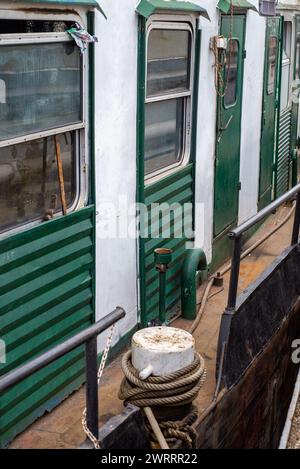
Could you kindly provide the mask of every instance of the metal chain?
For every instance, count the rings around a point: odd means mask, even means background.
[[[105,367],[111,345],[114,332],[115,328],[115,323],[111,328],[102,357],[100,365],[98,370],[97,377],[98,387]],[[87,426],[87,422],[86,417],[87,413],[87,409],[85,408],[83,412],[82,419],[82,427],[84,431],[84,432],[88,438],[93,444],[94,445],[94,449],[99,450],[101,449],[100,444],[98,440],[90,431]]]

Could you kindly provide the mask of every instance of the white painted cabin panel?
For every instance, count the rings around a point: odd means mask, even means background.
[[[96,220],[96,314],[98,319],[106,315],[117,305],[123,306],[127,314],[125,319],[118,324],[114,343],[137,324],[137,259],[135,239],[104,239],[105,222],[101,218],[101,205],[104,201],[118,207],[120,196],[126,197],[129,204],[134,204],[136,199],[136,119],[137,97],[137,16],[135,12],[136,0],[122,1],[122,8],[118,1],[102,0],[101,4],[107,16],[107,21],[96,11],[95,32],[100,41],[95,48],[95,164],[96,170],[96,209],[98,213]],[[116,213],[117,219],[121,213]]]

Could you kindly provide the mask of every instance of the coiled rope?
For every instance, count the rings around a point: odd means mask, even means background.
[[[122,369],[125,376],[121,384],[119,392],[119,399],[123,400],[125,404],[130,403],[138,407],[161,407],[180,406],[188,404],[194,401],[204,383],[206,376],[206,372],[204,359],[196,352],[194,362],[190,365],[176,372],[158,377],[150,377],[146,380],[140,380],[138,371],[133,368],[131,361],[131,351],[129,351],[122,357]]]
[[[181,440],[186,448],[192,448],[195,443],[196,434],[192,426],[196,419],[194,413],[182,422],[163,422],[158,424],[150,407],[167,407],[182,406],[192,403],[196,398],[205,381],[206,375],[205,362],[200,354],[195,353],[195,358],[192,364],[176,372],[157,377],[150,377],[146,380],[140,380],[138,371],[133,366],[131,362],[131,351],[129,351],[122,357],[122,369],[125,375],[122,381],[119,392],[119,399],[123,400],[125,405],[130,403],[138,407],[143,408],[150,425],[147,425],[153,449],[158,445],[163,449],[169,449],[169,440]]]
[[[170,444],[175,440],[181,440],[186,448],[189,449],[195,448],[196,444],[197,433],[193,426],[193,424],[197,421],[198,417],[198,412],[196,409],[192,414],[182,421],[175,421],[177,422],[169,421],[160,423],[160,428],[167,443]],[[151,436],[152,444],[153,449],[159,449],[160,443],[157,437],[150,424],[147,424],[147,429]]]

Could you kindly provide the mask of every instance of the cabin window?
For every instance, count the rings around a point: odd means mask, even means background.
[[[227,54],[226,59],[226,63],[225,78],[227,82],[226,90],[224,98],[224,103],[225,107],[229,107],[234,105],[236,101],[237,92],[238,76],[238,70],[239,62],[238,64],[239,52],[239,42],[236,38],[229,41]]]
[[[275,90],[276,76],[276,65],[278,46],[278,41],[276,36],[272,36],[269,38],[268,51],[268,77],[267,92],[269,95],[273,94]]]
[[[1,232],[41,217],[51,205],[51,200],[55,201],[56,211],[61,210],[60,194],[57,179],[57,167],[53,137],[44,137],[44,138],[5,147],[0,149],[1,153],[0,178],[0,224]],[[76,194],[76,147],[76,134],[68,132],[57,136],[60,143],[67,206],[72,207]]]
[[[289,106],[290,96],[291,62],[292,33],[292,23],[289,21],[284,21],[283,44],[282,65],[281,88],[281,111],[285,110]]]
[[[60,213],[62,208],[58,173],[57,152],[58,147],[62,164],[66,204],[69,210],[74,209],[79,198],[80,180],[80,163],[83,146],[85,121],[84,116],[84,67],[85,56],[80,55],[80,50],[65,32],[52,32],[10,34],[0,34],[0,233],[28,223],[44,219],[47,213]]]
[[[81,97],[81,60],[79,48],[72,42],[60,42],[49,44],[6,45],[1,47],[0,62],[0,80],[6,85],[2,103],[0,107],[0,140],[6,140],[21,136],[74,124],[82,121],[82,113],[80,101]]]
[[[152,23],[148,31],[147,54],[146,98],[145,119],[145,176],[150,177],[162,173],[183,163],[187,152],[187,133],[190,123],[191,75],[192,32],[188,24],[180,23],[171,24],[167,23]]]
[[[295,79],[298,80],[300,79],[300,36],[298,33],[296,43],[296,53],[295,70]],[[298,83],[297,86],[299,85]]]

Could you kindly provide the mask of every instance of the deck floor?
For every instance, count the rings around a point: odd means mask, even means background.
[[[83,386],[49,414],[42,417],[33,424],[10,444],[9,448],[20,449],[70,449],[79,447],[86,440],[81,425],[82,412],[85,404],[85,392]],[[198,408],[200,412],[204,411],[211,402],[215,388],[215,366],[217,343],[221,316],[226,304],[229,274],[225,274],[224,279],[224,289],[217,287],[212,288],[205,312],[199,325],[194,334],[197,349],[205,358],[207,370],[207,380],[196,402]],[[290,243],[292,226],[292,218],[281,229],[258,248],[242,262],[241,267],[239,290],[243,292]],[[118,399],[117,395],[122,376],[120,365],[121,355],[109,364],[103,375],[99,392],[100,406],[100,425],[107,421],[114,415],[119,414],[122,410],[122,404]],[[271,216],[251,239],[246,246],[251,245],[269,231],[284,218],[290,210],[290,206],[280,208],[276,214]],[[173,325],[189,330],[191,326],[191,322],[179,318]],[[200,287],[198,294],[200,303],[204,287]]]

